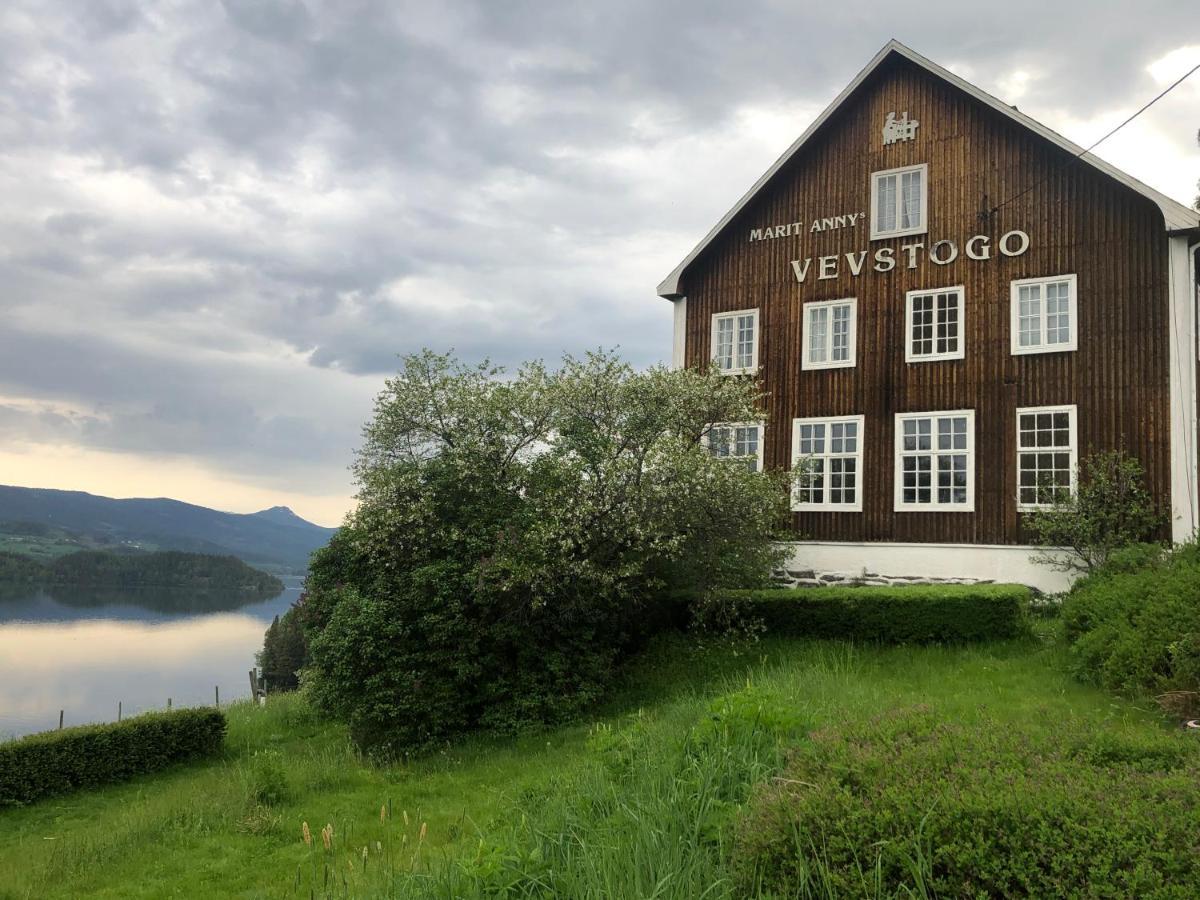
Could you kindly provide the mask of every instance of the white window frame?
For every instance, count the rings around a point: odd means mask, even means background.
[[[905,321],[905,359],[907,363],[919,363],[943,360],[956,360],[965,358],[965,288],[962,284],[954,286],[922,290],[914,290],[906,292]],[[933,352],[926,354],[915,354],[912,349],[913,343],[913,327],[914,301],[916,297],[952,293],[957,295],[957,350],[950,352]],[[936,299],[933,325],[934,329],[933,339],[935,348],[937,339]]]
[[[824,483],[822,503],[803,502],[799,501],[799,484],[794,487],[792,495],[792,511],[861,512],[863,507],[863,492],[864,474],[863,470],[864,416],[859,415],[845,416],[829,416],[793,419],[792,444],[792,471],[797,472],[802,459],[818,457],[825,461],[823,472]],[[851,503],[834,503],[830,501],[830,475],[828,461],[834,458],[855,458],[855,501]],[[820,454],[811,454],[802,457],[800,453],[800,437],[801,425],[825,425],[825,451]],[[852,453],[832,453],[831,448],[831,425],[852,423],[856,424],[856,451]]]
[[[871,192],[870,207],[870,240],[877,240],[923,234],[928,232],[929,207],[928,202],[929,186],[928,163],[917,164],[879,171],[871,173],[870,188]],[[878,181],[883,177],[897,176],[897,225],[901,221],[899,205],[902,194],[900,190],[900,175],[919,170],[921,174],[921,220],[918,225],[905,229],[901,228],[885,231],[878,230]]]
[[[718,422],[710,423],[706,426],[701,438],[702,445],[707,451],[710,447],[710,435],[713,429],[722,428],[734,429],[739,428],[757,428],[757,439],[754,471],[759,472],[763,471],[763,441],[765,434],[765,421],[748,421],[746,422]],[[747,456],[730,456],[718,458],[734,461],[745,459]]]
[[[802,349],[801,362],[802,370],[814,370],[856,367],[857,343],[857,298],[850,297],[833,300],[803,303],[802,312]],[[825,341],[826,357],[825,361],[812,361],[810,354],[810,311],[821,308],[830,308],[829,323]],[[848,356],[846,360],[832,360],[833,340],[833,307],[849,306],[848,341]]]
[[[1010,282],[1010,349],[1012,355],[1023,355],[1047,353],[1068,352],[1077,350],[1079,327],[1077,305],[1077,274],[1064,274],[1060,275],[1028,278]],[[1064,281],[1068,283],[1069,340],[1065,343],[1048,344],[1045,342],[1047,317],[1045,291],[1041,293],[1040,332],[1042,343],[1036,346],[1024,347],[1019,345],[1020,331],[1019,296],[1021,287],[1035,284],[1042,285]]]
[[[1070,480],[1069,489],[1072,496],[1076,494],[1078,483],[1078,453],[1077,404],[1062,404],[1061,405],[1032,407],[1018,407],[1016,411],[1015,426],[1016,499],[1018,511],[1030,511],[1050,507],[1052,503],[1025,503],[1021,501],[1021,455],[1028,453],[1062,453],[1064,448],[1056,447],[1022,449],[1021,444],[1021,418],[1022,414],[1057,413],[1067,412],[1069,416],[1069,462]]]
[[[751,365],[740,367],[733,365],[729,368],[717,368],[721,375],[738,375],[756,373],[759,367],[760,321],[758,308],[752,308],[733,311],[714,313],[711,318],[710,347],[710,359],[716,363],[718,321],[725,319],[734,319],[734,349],[731,363],[735,363],[737,359],[737,318],[748,315],[752,316],[754,321],[754,338]]]
[[[974,409],[954,410],[903,413],[895,414],[894,429],[894,512],[975,512],[975,451],[976,437]],[[966,502],[961,504],[937,502],[937,460],[940,455],[959,455],[966,454]],[[927,455],[932,457],[930,471],[931,503],[912,502],[906,503],[903,498],[903,461],[906,455]],[[936,419],[966,417],[966,450],[939,450],[936,445],[938,433]],[[917,453],[906,453],[903,444],[903,426],[905,421],[914,419],[931,419],[931,449]]]

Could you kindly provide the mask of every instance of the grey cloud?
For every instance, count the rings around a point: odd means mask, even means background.
[[[986,89],[1021,67],[1041,74],[1026,102],[1086,117],[1141,101],[1156,90],[1143,66],[1184,41],[1167,23],[1188,21],[1189,3],[1103,4],[1024,2],[985,8],[942,0],[890,11],[874,3],[796,4],[615,0],[605,4],[255,0],[166,4],[17,0],[0,17],[0,394],[66,403],[84,412],[59,420],[12,406],[0,420],[0,437],[55,433],[94,447],[188,455],[262,478],[342,469],[374,392],[401,354],[426,345],[505,363],[617,344],[639,366],[669,355],[671,310],[652,293],[657,282],[806,124],[750,157],[703,161],[735,139],[746,107],[820,109],[892,35],[941,63],[965,66]],[[696,166],[692,183],[668,167]]]

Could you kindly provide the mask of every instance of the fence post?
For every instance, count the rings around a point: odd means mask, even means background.
[[[64,714],[64,710],[60,709],[60,714],[59,719],[58,730],[62,730],[63,728]]]
[[[118,701],[118,722],[122,722],[122,701]]]
[[[215,705],[218,709],[220,704],[219,697],[219,685],[214,685],[215,701]]]
[[[168,697],[167,703],[167,707],[168,711],[171,710],[172,706],[172,698]]]

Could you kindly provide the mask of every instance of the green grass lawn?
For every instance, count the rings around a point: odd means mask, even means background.
[[[1145,730],[1171,727],[1156,712],[1077,684],[1063,673],[1047,643],[1017,642],[957,648],[863,648],[840,643],[768,639],[750,646],[676,638],[658,643],[632,668],[614,699],[589,722],[520,738],[470,741],[408,764],[378,767],[354,753],[342,728],[317,721],[298,697],[275,696],[266,707],[233,706],[225,757],[103,790],[82,793],[0,813],[0,897],[164,897],[455,896],[479,892],[480,871],[494,890],[512,871],[516,895],[538,896],[536,872],[552,855],[556,869],[578,879],[575,896],[724,897],[730,890],[723,871],[724,828],[753,780],[769,777],[782,751],[765,745],[749,749],[704,743],[703,724],[740,697],[792,712],[805,729],[917,704],[929,705],[947,718],[969,723],[985,716],[1035,729],[1059,729],[1067,718],[1094,728]],[[471,879],[456,876],[455,859],[474,860]],[[333,824],[333,852],[322,850],[321,827]],[[697,785],[683,802],[676,795],[684,781]],[[301,840],[301,822],[311,826],[312,849]],[[720,763],[699,758],[724,753]],[[281,768],[284,784],[270,775]]]

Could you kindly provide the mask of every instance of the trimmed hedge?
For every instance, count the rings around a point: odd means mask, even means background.
[[[845,639],[893,643],[969,642],[1018,637],[1029,633],[1029,589],[1019,585],[922,585],[800,588],[729,592],[720,598],[735,606],[739,616],[762,620],[768,633],[803,637]]]
[[[45,797],[119,781],[160,770],[179,761],[213,754],[221,750],[226,729],[225,715],[215,708],[192,708],[166,712],[147,713],[116,723],[83,726],[41,733],[0,744],[0,806],[28,804]]]

